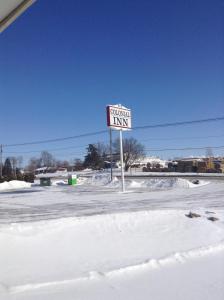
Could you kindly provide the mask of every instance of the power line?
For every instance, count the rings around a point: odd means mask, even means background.
[[[39,153],[43,151],[47,151],[51,152],[56,151],[61,151],[70,149],[74,149],[86,147],[89,143],[88,144],[77,146],[71,146],[59,148],[51,148],[39,150],[23,151],[6,151],[3,153],[8,154],[24,154]],[[209,136],[185,137],[164,138],[152,138],[140,140],[143,142],[145,141],[156,140],[160,141],[175,140],[183,140],[200,139],[204,139],[211,138],[220,137],[224,136],[224,135],[213,135]],[[100,143],[104,143],[107,141],[100,141]],[[93,142],[92,144],[94,144]]]
[[[28,142],[13,144],[8,144],[2,145],[5,147],[10,147],[21,146],[32,145],[48,143],[62,141],[68,140],[75,139],[97,135],[104,134],[108,132],[108,130],[103,130],[94,132],[67,137],[43,140]],[[133,131],[134,130],[146,129],[163,127],[180,126],[190,124],[195,124],[211,122],[215,122],[219,121],[224,120],[224,117],[217,117],[215,118],[211,118],[198,120],[186,121],[182,122],[166,123],[153,125],[149,125],[133,127]]]
[[[224,146],[205,146],[203,147],[194,147],[176,148],[168,148],[150,149],[146,149],[146,152],[156,152],[173,151],[180,151],[197,150],[204,150],[208,148],[217,149],[223,149],[224,147]],[[75,155],[79,156],[83,154],[84,153],[78,152],[80,153],[75,152],[77,153],[72,152],[74,153],[60,154],[59,157],[63,157],[64,155],[75,156]],[[28,154],[34,152],[39,153],[42,151],[28,151],[26,152],[18,152],[21,153]],[[72,147],[65,147],[67,148],[62,148],[56,150],[63,150],[72,149]],[[14,153],[19,153],[17,152],[5,152],[5,154]],[[48,149],[48,151],[52,151],[52,149]],[[2,157],[5,158],[7,157]],[[57,156],[58,158],[58,155]]]
[[[166,148],[160,149],[146,149],[146,152],[156,152],[173,151],[180,151],[197,150],[204,150],[208,148],[217,149],[224,149],[224,146],[208,146],[204,147],[194,147],[178,148]],[[56,156],[59,157],[64,157],[65,155],[68,156],[79,156],[82,154],[80,153],[69,153],[65,154],[61,154]],[[8,156],[3,156],[2,159],[6,159],[7,157]]]
[[[158,141],[173,140],[186,140],[201,139],[214,138],[219,137],[223,137],[224,135],[222,134],[223,135],[218,135],[204,136],[186,137],[182,137],[166,138],[152,138],[140,140],[143,141],[141,142],[153,140],[157,141],[158,139]]]
[[[53,151],[51,152],[55,151],[59,151],[63,150],[74,149],[86,147],[90,144],[98,144],[93,142],[92,143],[84,144],[86,145],[75,146],[71,146],[59,148],[51,148],[38,150],[24,151],[19,152],[17,151],[6,151],[3,153],[8,154],[26,154],[35,153],[39,153],[43,151],[50,151],[48,152]],[[108,141],[106,141],[101,141],[98,143],[104,143]]]
[[[70,153],[65,153],[61,154],[63,153],[57,154],[58,155],[54,158],[58,159],[63,158],[67,157],[66,158],[70,157],[72,158],[83,157],[83,153],[78,153],[74,152],[76,153],[72,152],[73,153],[68,152]],[[26,154],[21,156],[26,159],[31,157],[29,156],[31,155]],[[11,157],[8,155],[4,155],[3,158],[4,159],[9,158],[7,157]],[[7,154],[6,152],[5,154]]]
[[[172,148],[156,149],[146,149],[147,152],[154,151],[178,151],[193,150],[200,150],[209,148],[216,149],[220,149],[224,148],[224,146],[208,146],[204,147],[194,147],[178,148]]]
[[[224,120],[224,117],[218,117],[216,118],[211,118],[198,120],[186,121],[181,122],[169,123],[160,124],[152,125],[138,126],[133,128],[134,130],[145,129],[153,128],[164,127],[178,126],[192,124],[197,124],[201,123],[214,122]]]
[[[41,150],[25,151],[20,152],[14,151],[9,151],[3,152],[6,154],[26,154],[35,153],[39,153],[43,151],[58,151],[71,149],[75,149],[85,147],[87,146],[85,145],[81,146],[72,146],[60,148],[48,149]]]
[[[14,144],[6,144],[2,146],[6,147],[22,146],[29,145],[41,144],[48,143],[62,141],[74,139],[80,138],[87,137],[95,135],[98,135],[109,132],[106,130],[101,130],[103,131],[99,131],[90,133],[83,134],[67,137],[59,138],[44,140],[35,141],[31,142],[27,142]]]

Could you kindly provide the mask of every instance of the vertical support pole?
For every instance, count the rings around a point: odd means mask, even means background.
[[[110,167],[111,171],[110,169],[111,173],[111,182],[113,179],[113,172],[112,165],[113,161],[112,152],[112,130],[110,127],[109,131],[110,137]]]
[[[2,163],[2,158],[3,148],[1,143],[0,148],[0,178],[2,178],[2,166],[3,168]]]
[[[125,190],[124,174],[124,170],[123,157],[123,143],[122,134],[122,130],[120,130],[120,153],[121,169],[121,174],[122,188],[122,192],[126,191]]]
[[[16,170],[17,166],[17,161],[15,157],[14,159],[14,176],[16,180],[17,178]]]

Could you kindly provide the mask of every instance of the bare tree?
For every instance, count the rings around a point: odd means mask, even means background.
[[[143,145],[136,140],[136,139],[132,137],[130,138],[124,138],[123,141],[123,156],[125,171],[127,171],[131,166],[133,164],[140,158],[145,156],[144,145]],[[120,151],[120,142],[118,137],[113,144],[114,151],[115,153],[119,153]]]
[[[11,164],[14,177],[16,178],[17,174],[19,170],[20,167],[21,169],[22,160],[23,160],[22,156],[14,157],[16,156],[13,156],[9,157]]]
[[[50,167],[51,167],[55,166],[56,162],[56,161],[52,154],[47,151],[43,151],[42,150],[40,159],[41,163],[41,166]]]
[[[74,162],[74,170],[76,171],[80,171],[84,169],[83,162],[81,159],[75,159]]]
[[[70,165],[69,161],[65,160],[56,160],[55,162],[55,166],[59,168],[69,168],[70,166]]]
[[[110,150],[109,145],[107,145],[101,142],[99,142],[94,146],[96,146],[98,153],[102,158],[107,156],[108,154],[109,156]]]
[[[20,170],[22,168],[23,158],[22,156],[18,156],[16,158],[17,162],[17,166]]]
[[[17,163],[17,158],[13,156],[9,158],[11,162],[13,173],[13,174],[16,179],[16,175]]]
[[[41,159],[39,158],[33,157],[31,158],[30,158],[29,162],[26,168],[28,171],[32,172],[36,171],[34,170],[41,167]]]

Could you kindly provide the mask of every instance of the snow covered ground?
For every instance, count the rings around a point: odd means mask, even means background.
[[[166,176],[167,177],[171,177],[175,176],[176,177],[180,176],[187,177],[199,177],[197,176],[204,177],[216,177],[222,179],[224,179],[224,174],[222,173],[192,173],[188,172],[184,173],[174,172],[144,172],[143,173],[142,168],[133,168],[128,171],[124,172],[126,176],[143,177],[141,176],[148,177],[153,177],[157,176],[157,177],[161,176],[162,177]],[[95,171],[88,169],[85,170],[76,172],[70,172],[64,171],[62,172],[58,171],[54,173],[48,173],[40,174],[36,175],[36,178],[46,177],[55,178],[67,178],[69,174],[74,174],[79,175],[85,177],[89,177],[94,176],[95,172]],[[114,176],[120,176],[122,171],[118,168],[114,168],[113,171]],[[106,169],[99,172],[100,173],[105,175],[106,174],[110,174],[110,169]]]
[[[0,299],[8,300],[115,299],[136,299],[171,300],[187,299],[220,300],[224,298],[224,182],[202,180],[198,185],[184,179],[128,179],[126,183],[127,193],[119,192],[120,183],[116,178],[111,184],[107,176],[98,174],[90,178],[80,178],[78,186],[68,186],[64,180],[54,180],[52,187],[41,187],[36,184],[28,188],[11,191],[0,187]],[[200,214],[198,218],[185,217],[190,211]],[[215,222],[209,221],[210,216],[218,218]]]
[[[31,187],[31,183],[29,183],[22,181],[12,180],[14,181],[0,183],[0,192],[2,191],[15,190],[27,188],[30,188]]]

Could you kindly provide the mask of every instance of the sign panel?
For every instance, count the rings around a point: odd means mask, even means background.
[[[108,105],[107,108],[107,126],[108,126],[114,129],[126,130],[130,130],[131,128],[131,110],[124,107],[120,105]]]

